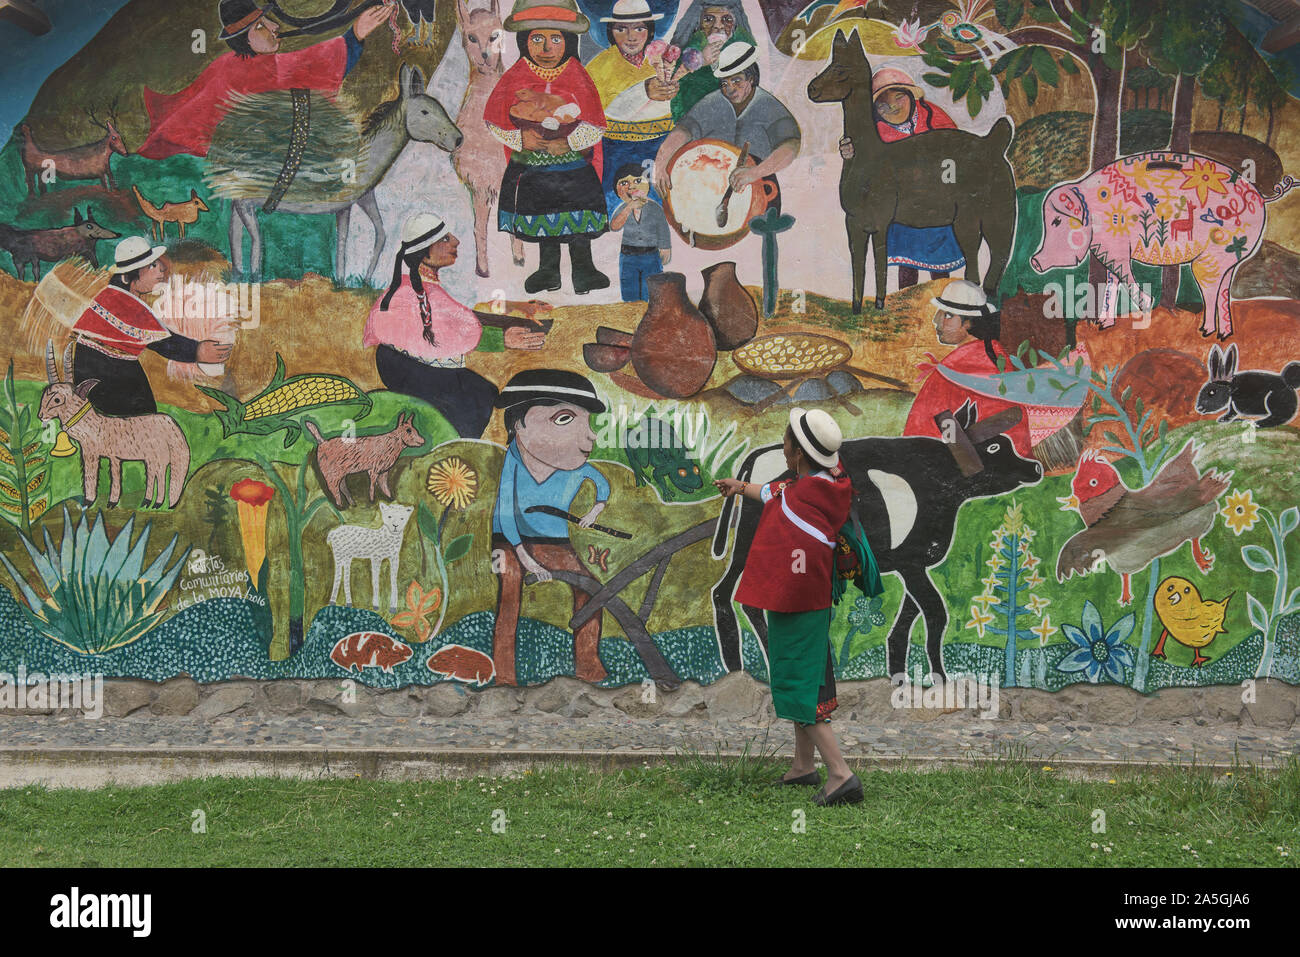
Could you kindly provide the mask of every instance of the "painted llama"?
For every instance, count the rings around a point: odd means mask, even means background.
[[[380,568],[384,560],[389,561],[390,581],[389,615],[396,613],[398,599],[397,568],[405,528],[413,512],[413,507],[390,503],[380,503],[381,525],[377,528],[344,524],[334,528],[325,536],[334,556],[335,573],[330,602],[336,605],[340,584],[344,587],[345,605],[351,606],[351,576],[352,562],[357,559],[369,559],[371,568],[373,606],[378,612]]]
[[[501,39],[503,32],[497,0],[492,0],[491,7],[470,11],[465,0],[456,0],[456,16],[460,31],[462,45],[470,65],[469,85],[456,123],[465,140],[452,152],[452,161],[457,175],[469,192],[473,210],[477,273],[481,278],[489,276],[488,241],[489,224],[507,163],[501,144],[490,133],[483,117],[489,96],[504,72],[501,57]]]

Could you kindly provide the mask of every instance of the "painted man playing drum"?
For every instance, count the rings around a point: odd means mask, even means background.
[[[756,48],[751,44],[736,40],[724,48],[712,70],[722,87],[700,100],[683,118],[659,149],[655,165],[656,188],[665,196],[671,188],[669,164],[679,150],[693,140],[719,139],[741,147],[748,142],[750,155],[757,165],[739,167],[730,174],[730,186],[739,193],[761,179],[767,179],[777,188],[776,174],[789,166],[799,154],[802,139],[797,121],[778,99],[759,87],[760,78]],[[771,205],[780,211],[779,189]]]

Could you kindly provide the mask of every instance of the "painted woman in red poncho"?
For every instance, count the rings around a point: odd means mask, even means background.
[[[144,89],[145,106],[150,120],[150,132],[137,154],[150,159],[162,159],[181,153],[203,157],[208,154],[213,133],[226,112],[233,97],[281,90],[308,89],[332,96],[336,95],[344,78],[360,58],[363,39],[390,15],[386,6],[368,8],[345,35],[292,52],[280,53],[279,25],[251,0],[223,0],[219,13],[225,28],[220,36],[232,49],[212,61],[190,85],[171,95]]]
[[[854,491],[837,453],[843,440],[839,428],[826,412],[793,408],[783,442],[786,464],[794,476],[759,486],[733,479],[719,479],[714,483],[725,496],[739,494],[764,503],[735,596],[737,603],[766,610],[769,681],[776,715],[795,723],[795,756],[791,770],[776,783],[795,785],[819,785],[814,751],[819,751],[827,766],[826,786],[813,800],[819,805],[861,802],[862,786],[845,763],[829,725],[829,715],[836,705],[829,633],[837,535],[850,516]]]
[[[935,420],[937,414],[958,409],[968,400],[976,402],[983,418],[1011,408],[1022,409],[1017,403],[998,399],[976,392],[946,376],[946,372],[989,376],[999,373],[997,358],[1007,359],[1008,354],[998,339],[1000,332],[1000,314],[990,307],[981,288],[966,280],[954,280],[947,285],[941,295],[932,301],[939,307],[933,320],[940,343],[958,346],[940,362],[921,364],[924,382],[912,404],[903,432],[905,436],[943,437]],[[1027,415],[1022,415],[1019,422],[1007,432],[1020,456],[1032,457],[1032,444]]]
[[[529,294],[560,289],[561,244],[569,245],[573,288],[578,294],[609,287],[610,279],[594,267],[590,242],[608,229],[608,216],[601,182],[602,160],[601,142],[606,124],[598,92],[577,57],[577,36],[590,25],[572,0],[539,3],[534,0],[519,0],[503,27],[516,33],[521,57],[501,78],[488,100],[484,116],[490,132],[506,147],[509,160],[499,193],[498,229],[539,245],[540,266],[524,283]]]

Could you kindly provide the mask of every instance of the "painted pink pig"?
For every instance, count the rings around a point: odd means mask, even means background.
[[[1265,224],[1265,203],[1280,197],[1296,184],[1289,176],[1267,201],[1237,170],[1201,155],[1164,152],[1150,152],[1126,156],[1079,180],[1054,187],[1045,196],[1043,207],[1044,237],[1030,263],[1037,272],[1078,265],[1091,253],[1103,264],[1109,276],[1100,311],[1102,328],[1114,325],[1117,287],[1135,290],[1131,260],[1155,266],[1190,264],[1206,305],[1200,329],[1207,336],[1214,332],[1223,340],[1232,334],[1229,288],[1235,268],[1258,249]],[[1151,308],[1151,296],[1138,290],[1138,306],[1145,312]]]

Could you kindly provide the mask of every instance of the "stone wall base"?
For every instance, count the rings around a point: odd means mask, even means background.
[[[105,679],[103,716],[117,718],[138,714],[197,717],[277,715],[416,716],[450,717],[470,712],[496,716],[543,713],[578,719],[611,708],[637,719],[776,721],[768,688],[745,673],[733,673],[706,687],[690,682],[670,693],[641,686],[604,690],[571,678],[558,678],[538,687],[467,690],[450,684],[389,690],[345,686],[342,680],[233,681],[202,685],[184,676],[160,683],[131,679]],[[1258,680],[1253,687],[1231,686],[1162,690],[1146,697],[1126,687],[1107,685],[1075,687],[1052,693],[1029,689],[999,689],[996,719],[982,717],[979,709],[914,706],[894,707],[899,695],[886,679],[841,684],[837,716],[870,723],[929,721],[960,724],[997,720],[1045,724],[1187,724],[1299,729],[1300,688],[1272,679]],[[0,709],[3,714],[55,714],[54,709]]]

